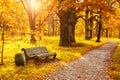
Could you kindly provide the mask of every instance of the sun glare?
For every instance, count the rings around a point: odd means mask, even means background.
[[[15,1],[19,1],[21,0],[17,0]]]
[[[36,11],[40,9],[42,5],[40,1],[36,0],[25,0],[27,1],[23,0],[16,0],[16,2],[23,1],[24,2],[28,2],[29,5],[30,3],[31,9]]]
[[[31,0],[30,4],[32,9],[37,10],[39,9],[41,5],[38,1],[34,0]]]
[[[35,8],[37,5],[37,1],[35,0],[31,0],[30,4],[32,8]]]

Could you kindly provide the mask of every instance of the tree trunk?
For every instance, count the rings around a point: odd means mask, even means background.
[[[52,25],[52,36],[55,36],[55,28],[54,24],[54,20],[53,18]]]
[[[48,23],[48,35],[49,37],[51,32],[50,31],[50,23]]]
[[[76,42],[75,39],[75,26],[69,26],[69,42],[71,43]],[[75,24],[74,23],[74,25],[75,25]]]
[[[90,39],[92,39],[93,35],[93,30],[90,29]],[[91,29],[91,26],[90,27]]]
[[[119,28],[119,34],[118,35],[120,40],[120,26]]]
[[[94,13],[90,12],[90,39],[92,39],[93,35],[93,14]]]
[[[54,36],[55,35],[55,31],[54,20],[54,13],[52,13],[48,18],[48,36]]]
[[[120,30],[119,32],[119,40],[120,38]]]
[[[23,5],[23,6],[25,9],[28,15],[29,22],[30,28],[31,32],[32,30],[31,36],[31,40],[29,41],[34,42],[36,41],[34,32],[35,30],[35,20],[37,16],[36,17],[36,12],[32,7],[30,3],[31,3],[31,0],[27,1],[28,0],[25,0],[25,2],[22,0],[20,0]]]
[[[34,42],[36,41],[35,36],[35,31],[34,33],[35,29],[35,19],[33,19],[30,25],[31,30],[32,32],[31,36],[31,40],[29,41]]]
[[[51,27],[52,23],[52,15],[50,14],[48,18],[48,36],[51,36],[51,31],[52,25]]]
[[[109,37],[112,37],[112,28],[109,28]]]
[[[68,21],[69,15],[68,11],[66,11],[60,10],[58,15],[60,19],[60,41],[59,45],[62,46],[68,46],[70,44],[69,41],[68,27]]]
[[[108,38],[109,30],[107,27],[106,32],[106,38]]]
[[[29,11],[28,14],[29,21],[30,27],[31,32],[32,31],[31,36],[31,40],[29,41],[34,42],[36,41],[34,32],[35,30],[35,15],[31,13],[33,12]]]
[[[75,26],[77,22],[77,16],[73,13],[71,13],[69,19],[69,42],[71,43],[76,42],[75,39]]]
[[[4,35],[5,23],[3,23],[2,30],[2,36],[1,34],[2,41],[2,45],[1,58],[1,65],[5,64],[4,63],[3,59],[4,57],[3,58],[4,50],[4,44],[5,38],[4,40]]]
[[[100,17],[98,29],[97,39],[96,42],[100,42],[101,32],[102,25],[101,14]]]
[[[88,40],[89,38],[89,34],[88,21],[88,17],[89,13],[88,6],[85,14],[85,40]]]

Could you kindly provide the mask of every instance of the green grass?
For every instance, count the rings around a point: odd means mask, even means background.
[[[68,47],[60,47],[59,44],[59,37],[43,37],[42,40],[37,42],[38,43],[33,44],[28,41],[22,40],[21,41],[19,40],[6,41],[5,43],[4,58],[4,64],[6,65],[0,66],[0,80],[32,80],[40,79],[42,78],[48,74],[56,70],[61,67],[61,66],[66,64],[66,63],[77,59],[84,55],[86,52],[92,49],[105,43],[106,43],[107,40],[105,39],[101,39],[102,42],[100,43],[96,43],[95,40],[97,39],[88,40],[84,40],[84,38],[78,38],[77,36],[76,40],[77,44],[71,44],[74,46]],[[56,61],[51,61],[54,63],[46,63],[40,62],[36,63],[32,61],[29,61],[27,65],[19,67],[15,66],[14,60],[15,56],[15,54],[20,53],[18,52],[23,53],[21,50],[21,48],[34,47],[36,46],[47,46],[45,47],[49,50],[48,51],[56,52],[57,53],[57,57],[59,60],[59,62],[55,63],[54,62]]]
[[[117,48],[113,54],[112,55],[113,65],[112,63],[110,70],[111,68],[111,75],[114,80],[120,80],[120,43]],[[116,39],[115,41],[116,41],[120,42],[120,40]]]

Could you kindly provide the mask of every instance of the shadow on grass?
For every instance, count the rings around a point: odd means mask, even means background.
[[[87,44],[79,43],[72,43],[71,42],[70,47],[82,47],[86,45]]]

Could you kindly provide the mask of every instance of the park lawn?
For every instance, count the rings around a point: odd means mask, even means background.
[[[108,41],[105,39],[101,39],[101,41],[100,43],[96,43],[95,40],[96,40],[95,38],[91,40],[84,40],[84,38],[81,38],[77,37],[76,40],[77,44],[74,44],[73,42],[72,46],[66,47],[60,47],[59,44],[59,37],[43,37],[42,40],[38,41],[35,43],[34,44],[29,42],[30,41],[21,40],[17,40],[5,41],[4,59],[4,64],[6,65],[0,66],[0,80],[31,80],[41,79],[50,73],[57,70],[59,68],[63,65],[67,64],[67,63],[76,59],[77,59],[83,55],[88,51],[96,47],[106,43]],[[32,61],[29,61],[27,65],[18,67],[16,65],[15,67],[14,57],[15,59],[15,54],[20,53],[18,52],[23,53],[21,50],[21,48],[35,47],[36,46],[47,46],[45,47],[49,50],[47,51],[56,52],[57,54],[57,59],[59,60],[52,61],[49,63],[40,62],[36,63]],[[1,56],[0,58],[1,60]]]
[[[110,73],[112,78],[115,80],[120,80],[120,45],[119,43],[114,53],[112,55],[112,60],[113,62],[110,68],[111,69],[111,73]],[[115,41],[119,42],[120,44],[120,41],[120,40],[116,39]]]

